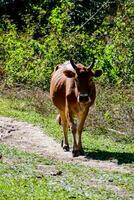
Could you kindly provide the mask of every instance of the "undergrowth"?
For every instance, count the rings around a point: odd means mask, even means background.
[[[90,158],[98,160],[110,160],[119,164],[125,164],[133,166],[134,158],[134,147],[133,142],[134,138],[133,133],[133,118],[129,116],[133,114],[130,109],[133,109],[133,96],[129,89],[125,89],[120,90],[104,89],[102,95],[101,89],[99,88],[97,97],[96,104],[91,110],[86,121],[85,127],[83,131],[83,143],[87,158]],[[0,115],[6,116],[10,116],[21,120],[30,122],[40,126],[44,128],[45,132],[55,138],[59,142],[61,142],[63,136],[62,129],[58,124],[56,120],[57,111],[53,106],[50,100],[49,95],[38,89],[33,91],[28,89],[22,89],[18,88],[16,89],[4,90],[0,99],[0,107],[1,105]],[[72,136],[70,132],[69,137],[70,143],[72,143]],[[111,113],[110,120],[107,113]],[[118,112],[116,111],[118,106]],[[125,110],[125,112],[122,111]]]

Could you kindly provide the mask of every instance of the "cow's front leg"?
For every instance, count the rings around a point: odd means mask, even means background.
[[[68,116],[70,128],[73,136],[73,148],[72,153],[73,157],[78,157],[76,156],[82,155],[82,150],[83,152],[81,141],[81,135],[82,129],[81,129],[78,127],[79,130],[77,130],[77,125],[75,124],[73,119],[71,113],[68,113]]]
[[[82,145],[82,133],[83,127],[81,128],[82,127],[78,128],[78,142],[77,146],[78,154],[80,155],[84,155],[84,151]],[[84,124],[83,123],[83,125],[84,125]]]
[[[64,123],[63,123],[62,127],[63,125],[64,139],[62,140],[62,144],[61,144],[63,148],[64,151],[69,151],[70,149],[68,141],[68,132],[67,134],[68,130],[68,126],[66,122]]]
[[[71,111],[72,110],[68,108],[66,111],[66,115],[68,120],[68,124],[69,124],[71,132],[72,132],[73,138],[73,151],[72,152],[73,156],[75,156],[77,151],[77,138],[76,140],[77,127],[75,123],[74,122],[73,116]]]
[[[74,142],[75,140],[73,147],[73,152],[72,150],[73,157],[77,157],[81,155],[84,155],[84,151],[82,145],[82,138],[81,140],[82,133],[82,129],[80,130],[81,129],[77,130],[77,131],[75,134]],[[77,141],[76,139],[77,136]]]
[[[62,148],[63,146],[64,151],[69,151],[70,150],[68,140],[68,126],[66,118],[64,114],[64,113],[61,112],[60,114],[61,120],[61,124],[63,128],[64,138],[61,143]]]
[[[76,133],[77,135],[77,128],[76,124],[73,123],[71,126],[71,129],[73,137],[73,148],[72,153],[73,157],[75,157],[79,155],[78,149],[77,140],[76,135],[77,137]]]
[[[79,122],[77,132],[78,138],[77,149],[79,153],[79,155],[84,155],[84,151],[82,145],[82,131],[84,126],[85,120],[87,116],[88,112],[88,108],[86,111],[86,112],[83,113],[79,118]]]

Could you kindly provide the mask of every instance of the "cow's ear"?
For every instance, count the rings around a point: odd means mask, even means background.
[[[102,70],[96,70],[94,73],[94,77],[100,77],[102,74]]]
[[[71,78],[75,77],[76,74],[74,74],[76,73],[70,70],[66,70],[63,72],[66,77]]]

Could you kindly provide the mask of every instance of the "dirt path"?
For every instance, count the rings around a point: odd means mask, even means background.
[[[86,158],[82,156],[75,158],[73,158],[71,152],[63,152],[63,151],[60,145],[52,138],[46,135],[41,128],[38,127],[31,124],[26,123],[28,122],[23,122],[17,121],[14,119],[9,118],[5,117],[0,117],[0,143],[7,144],[11,146],[13,146],[25,151],[30,152],[49,157],[53,159],[60,160],[65,162],[69,162],[78,163],[91,167],[101,168],[105,170],[111,170],[118,171],[126,173],[130,173],[134,172],[134,170],[131,168],[126,167],[122,165],[119,165],[115,163],[107,161],[100,161],[89,159]]]

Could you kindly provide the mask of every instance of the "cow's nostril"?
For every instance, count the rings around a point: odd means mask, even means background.
[[[88,95],[84,94],[85,95],[80,95],[79,98],[79,102],[88,102],[89,100],[89,99]]]

